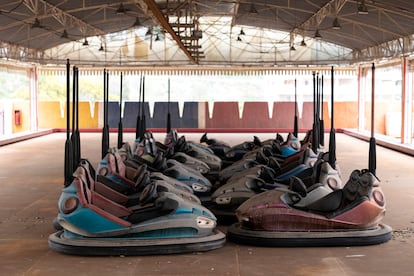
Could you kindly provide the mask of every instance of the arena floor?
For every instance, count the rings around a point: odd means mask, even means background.
[[[48,246],[48,236],[55,231],[51,225],[57,211],[57,203],[63,183],[63,168],[65,133],[56,133],[0,147],[0,275],[158,275],[336,275],[414,275],[414,184],[414,158],[382,147],[377,147],[377,173],[387,200],[387,212],[383,222],[393,227],[393,238],[387,243],[371,246],[306,248],[268,248],[240,245],[227,241],[224,247],[209,252],[158,256],[137,256],[89,257],[66,255],[52,251]],[[337,134],[337,159],[345,181],[352,170],[368,168],[368,143],[343,134]],[[100,158],[101,133],[81,133],[82,156],[89,159],[96,166]],[[232,144],[252,139],[253,133],[228,134],[210,133],[209,138],[217,138]],[[199,141],[201,133],[182,134],[186,136],[187,140]],[[265,133],[256,133],[262,139],[273,138],[275,134]],[[125,133],[124,137],[125,141],[133,142],[133,133]],[[116,135],[111,133],[111,144],[116,145]],[[156,139],[162,141],[165,134],[154,134]],[[226,226],[219,226],[220,231],[226,232]]]

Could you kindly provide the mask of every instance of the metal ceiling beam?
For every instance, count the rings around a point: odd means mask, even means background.
[[[43,59],[44,55],[44,51],[37,51],[39,50],[24,47],[15,44],[3,42],[0,42],[0,58],[13,59],[13,60],[24,61],[39,60]]]
[[[339,37],[343,39],[346,39],[347,43],[344,43],[336,42],[336,38],[332,39],[325,40],[325,41],[353,50],[357,50],[354,48],[350,48],[350,43],[353,44],[353,41],[367,45],[370,43],[372,43],[372,40],[368,40],[364,37],[358,37],[346,32],[338,32],[335,30],[331,30],[333,31],[328,31],[328,32],[330,36]]]
[[[352,24],[356,26],[361,26],[359,27],[367,28],[382,32],[390,34],[397,37],[402,37],[403,35],[403,34],[395,32],[394,31],[373,25],[365,23],[347,18],[344,17],[340,19],[342,20],[340,21]]]
[[[414,51],[414,44],[412,43],[413,35],[394,40],[385,42],[378,45],[366,48],[362,50],[356,51],[353,52],[353,59],[356,61],[364,61],[377,59],[381,58],[398,57]]]
[[[43,4],[45,9],[45,13],[52,16],[64,26],[69,23],[71,23],[75,26],[78,26],[81,33],[86,36],[99,35],[104,35],[105,33],[104,31],[91,25],[80,19],[68,13],[49,3],[43,0],[36,0]],[[29,5],[34,2],[26,0],[24,4]],[[91,32],[87,31],[91,29]]]
[[[234,2],[233,12],[232,17],[231,26],[234,26],[236,23],[236,17],[237,17],[240,4],[240,1],[238,0]]]
[[[391,5],[396,2],[394,1],[389,1],[386,3],[382,3],[377,1],[370,1],[364,3],[369,7],[373,7],[378,10],[382,10],[384,12],[391,13],[399,17],[401,16],[406,17],[412,19],[414,19],[414,13],[413,11],[396,5],[395,6]],[[387,3],[389,2],[391,2],[392,3]]]
[[[385,10],[380,10],[382,11],[378,11],[380,12],[392,22],[394,23],[394,25],[404,33],[408,33],[407,29],[402,26],[398,21],[397,23],[397,20],[386,12],[383,11]]]
[[[330,0],[316,12],[313,15],[303,22],[298,26],[294,27],[292,31],[291,32],[296,34],[298,33],[300,34],[307,30],[314,29],[318,27],[325,17],[329,15],[336,14],[340,11],[348,0]]]
[[[192,63],[197,63],[195,59],[184,45],[167,20],[162,13],[157,5],[154,0],[143,0],[147,7],[152,13],[164,29],[164,30],[168,32],[179,47],[189,59]]]
[[[74,27],[79,29],[81,33],[85,36],[99,35],[103,35],[106,33],[104,31],[97,28],[70,14],[43,0],[25,0],[21,3],[34,14],[33,15],[30,22],[26,21],[29,19],[24,20],[15,22],[4,27],[0,29],[0,30],[4,30],[22,25],[27,25],[32,23],[34,18],[41,20],[47,18],[52,17],[61,24],[64,29],[69,26]],[[45,36],[54,35],[59,31],[57,30],[51,30],[47,28],[44,28],[44,32],[36,37],[30,36],[25,39],[20,41],[20,43],[26,42],[32,39],[37,39]],[[27,53],[28,56],[40,56],[37,54],[31,54],[31,49],[21,46],[21,50]],[[18,55],[13,55],[12,59],[13,58],[18,58]],[[41,49],[33,49],[33,51],[41,51]],[[9,49],[14,49],[17,47],[13,46]]]

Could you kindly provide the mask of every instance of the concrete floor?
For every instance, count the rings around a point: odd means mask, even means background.
[[[382,245],[359,247],[291,248],[263,248],[240,245],[229,242],[222,248],[208,252],[177,255],[122,257],[88,257],[64,255],[48,249],[47,237],[53,232],[52,223],[57,211],[57,202],[63,183],[63,161],[65,134],[56,133],[26,141],[0,147],[0,275],[196,275],[390,275],[414,275],[414,177],[414,158],[381,147],[377,147],[377,174],[380,179],[387,201],[387,213],[383,222],[393,227],[394,231],[392,240]],[[342,134],[337,134],[337,157],[345,181],[353,169],[366,168],[368,163],[368,143]],[[101,135],[94,133],[81,133],[82,156],[88,158],[95,166],[99,160]],[[232,144],[252,139],[253,134],[210,134],[209,137],[219,138]],[[199,141],[200,133],[186,134],[188,140]],[[126,141],[133,142],[133,134],[129,133],[124,135]],[[255,134],[264,140],[274,134]],[[111,134],[111,144],[116,145],[116,136]],[[163,140],[163,134],[156,134],[156,139]],[[219,226],[225,232],[225,226]]]

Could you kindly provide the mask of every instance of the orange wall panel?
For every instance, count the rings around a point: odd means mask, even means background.
[[[91,106],[89,102],[79,102],[79,127],[80,129],[85,128],[98,128],[98,121],[99,115],[98,117],[99,108],[97,103]],[[94,108],[94,115],[92,118],[91,111],[91,107]]]
[[[334,112],[334,127],[337,128],[357,128],[358,126],[358,103],[356,102],[337,102],[333,104],[335,109]],[[325,128],[327,128],[327,125],[325,121]],[[330,121],[328,126],[329,128],[330,126]]]
[[[38,122],[39,128],[66,128],[66,104],[64,104],[64,117],[61,116],[61,107],[60,102],[49,102],[43,101],[38,103]],[[94,110],[94,117],[91,116],[90,103],[88,102],[79,102],[79,128],[98,128],[98,104],[95,103],[93,106]],[[70,106],[70,115],[72,118],[72,103]]]
[[[65,128],[66,126],[66,118],[61,116],[61,111],[60,102],[56,101],[41,101],[39,102],[38,103],[38,127],[42,129],[49,128]]]

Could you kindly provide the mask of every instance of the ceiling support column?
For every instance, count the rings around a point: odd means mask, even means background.
[[[412,141],[412,116],[411,118],[412,110],[412,93],[409,88],[410,86],[408,81],[413,74],[408,69],[408,62],[405,56],[401,58],[402,74],[401,95],[401,144],[410,144]],[[412,91],[412,85],[411,88]]]

